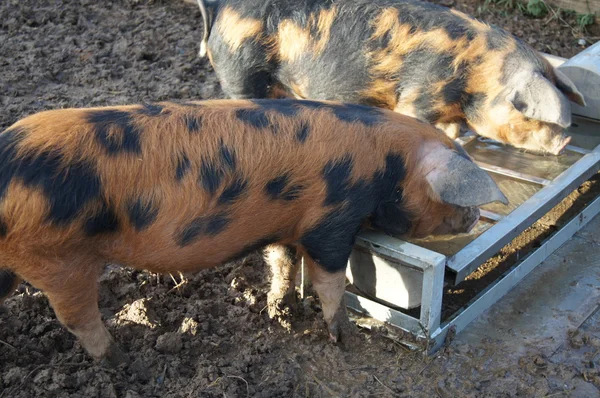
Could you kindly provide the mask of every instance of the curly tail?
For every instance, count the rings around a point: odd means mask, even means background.
[[[218,0],[216,0],[205,2],[205,0],[197,0],[202,16],[203,22],[203,37],[200,45],[199,56],[201,57],[205,57],[207,53],[207,44],[212,26],[212,23],[214,19],[215,10],[218,6]]]
[[[16,288],[18,283],[19,283],[20,279],[17,275],[10,271],[2,269],[0,269],[0,303],[11,294],[13,293]]]

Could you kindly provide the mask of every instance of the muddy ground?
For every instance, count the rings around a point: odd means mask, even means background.
[[[594,347],[600,346],[600,340],[584,332],[571,336],[572,345],[561,348],[564,362],[554,362],[532,353],[517,361],[507,360],[504,354],[457,344],[443,349],[433,358],[425,358],[390,339],[385,327],[361,331],[359,344],[350,348],[327,343],[318,304],[309,292],[290,330],[269,320],[265,310],[267,283],[261,258],[254,255],[241,262],[207,270],[182,280],[180,275],[160,276],[109,265],[101,281],[100,307],[110,331],[131,356],[131,365],[117,370],[102,368],[92,362],[74,339],[57,321],[44,296],[23,283],[17,295],[7,301],[0,315],[0,397],[189,397],[404,396],[409,397],[500,396],[595,396],[600,386],[600,373]],[[0,99],[2,107],[0,130],[29,113],[60,107],[122,104],[131,102],[222,97],[222,93],[207,62],[197,57],[201,26],[196,8],[178,1],[4,0],[0,2]],[[479,16],[515,32],[540,50],[567,57],[583,49],[576,43],[583,36],[565,25],[575,25],[575,20],[532,20],[506,12],[502,7],[492,7]],[[474,14],[481,1],[450,2],[458,8]]]

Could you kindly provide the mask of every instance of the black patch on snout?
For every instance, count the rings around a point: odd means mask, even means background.
[[[303,186],[298,184],[289,186],[289,174],[284,174],[270,180],[265,186],[265,192],[271,200],[275,200],[280,199],[286,201],[292,201],[297,199],[301,194],[304,188]]]
[[[22,156],[17,155],[18,148],[27,130],[20,128],[6,130],[0,137],[0,200],[2,200],[11,181],[15,178],[28,188],[37,188],[42,190],[46,197],[50,206],[48,220],[59,225],[65,225],[74,220],[86,204],[100,195],[100,179],[93,165],[85,161],[74,161],[64,166],[63,155],[56,149],[46,150],[40,153],[34,154],[28,153]]]
[[[140,136],[140,130],[136,125],[129,112],[114,110],[98,110],[89,112],[87,116],[87,121],[94,126],[95,135],[97,140],[106,150],[111,155],[115,155],[124,152],[139,154],[141,153]],[[112,134],[108,133],[112,130]]]
[[[222,205],[229,204],[239,198],[245,191],[248,185],[248,181],[240,178],[236,178],[230,185],[226,187],[219,197],[218,204]]]
[[[118,231],[120,226],[118,218],[113,209],[109,207],[106,203],[103,203],[101,209],[94,215],[85,221],[84,228],[85,234],[90,237],[96,236],[102,234],[106,234]]]
[[[158,209],[152,201],[148,201],[138,198],[137,200],[128,202],[127,210],[130,220],[131,224],[139,231],[144,229],[154,222],[158,214]]]
[[[203,235],[208,236],[216,236],[226,228],[230,221],[229,216],[225,213],[217,213],[219,214],[203,217],[199,217],[191,221],[183,230],[178,237],[177,240],[178,245],[182,247],[187,246],[199,237]]]
[[[191,165],[189,158],[185,155],[183,155],[178,161],[176,172],[175,176],[178,181],[181,181],[184,177],[188,171],[190,169]]]

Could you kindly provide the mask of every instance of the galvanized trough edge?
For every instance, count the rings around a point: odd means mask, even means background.
[[[588,179],[600,169],[600,144],[593,151],[586,155],[562,173],[551,183],[539,191],[505,217],[463,248],[453,256],[448,259],[447,267],[456,273],[455,280],[456,285],[462,281],[473,271],[485,261],[557,204],[582,183]]]
[[[444,324],[430,336],[432,340],[429,345],[429,354],[433,353],[442,346],[448,333],[452,329],[454,333],[458,333],[477,317],[510,291],[514,287],[527,275],[582,228],[600,212],[600,197],[598,197],[584,209],[576,215],[564,226],[548,239],[537,249],[529,254],[515,267],[500,277],[490,286],[481,292]]]

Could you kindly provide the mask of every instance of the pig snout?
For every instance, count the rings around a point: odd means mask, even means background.
[[[571,136],[567,136],[563,135],[564,136],[557,137],[557,138],[553,144],[553,146],[548,149],[549,152],[554,155],[560,155],[564,150],[571,140],[572,138]]]
[[[441,235],[452,234],[469,233],[479,221],[480,217],[480,211],[478,207],[463,207],[458,209],[451,215],[446,217],[442,223],[434,230],[433,235]]]

